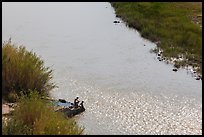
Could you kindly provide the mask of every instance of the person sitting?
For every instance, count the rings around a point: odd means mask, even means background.
[[[80,111],[83,111],[81,112],[85,111],[85,109],[83,105],[84,101],[81,101],[80,106]]]
[[[84,102],[85,101],[81,101],[80,106],[80,107],[84,108],[83,104]]]
[[[74,100],[74,108],[78,108],[78,103],[81,101],[77,100],[80,98],[76,97]]]

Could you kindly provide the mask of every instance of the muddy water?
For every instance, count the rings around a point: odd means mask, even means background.
[[[51,92],[52,97],[57,98],[63,98],[72,101],[76,96],[85,101],[84,105],[86,109],[85,112],[75,117],[80,125],[85,127],[84,133],[87,134],[202,134],[202,80],[196,80],[185,70],[172,71],[173,66],[161,62],[156,59],[156,55],[150,52],[156,45],[147,40],[143,39],[137,31],[127,28],[125,23],[114,24],[113,21],[119,19],[115,17],[114,11],[109,3],[46,3],[32,3],[3,3],[2,26],[3,31],[2,36],[3,40],[8,40],[10,36],[16,44],[23,44],[29,49],[37,53],[45,62],[46,66],[50,66],[54,71],[54,81],[59,87]]]

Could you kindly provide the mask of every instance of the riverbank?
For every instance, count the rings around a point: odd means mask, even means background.
[[[116,17],[120,18],[126,22],[128,26],[136,29],[140,32],[142,37],[149,39],[157,44],[157,48],[153,51],[157,53],[162,50],[162,59],[168,62],[172,61],[177,68],[182,67],[192,66],[193,70],[202,75],[202,14],[202,3],[200,2],[154,2],[140,2],[128,3],[112,2],[111,4],[115,11]]]
[[[133,29],[127,28],[124,23],[114,24],[115,16],[114,11],[110,4],[106,2],[102,3],[81,3],[56,3],[44,4],[40,3],[32,4],[26,3],[23,5],[15,3],[8,3],[4,5],[3,19],[3,40],[8,39],[11,33],[14,41],[20,44],[25,44],[28,49],[34,51],[43,58],[47,66],[51,66],[54,71],[54,79],[59,87],[51,92],[53,98],[57,99],[62,98],[72,101],[77,96],[85,101],[86,112],[74,117],[79,125],[85,127],[84,134],[93,135],[110,135],[121,134],[125,135],[166,134],[202,134],[202,81],[197,81],[187,75],[185,70],[179,69],[176,73],[171,70],[172,66],[158,61],[155,54],[148,53],[156,45],[150,41],[140,37],[139,33]],[[14,16],[19,18],[20,22],[16,22],[16,18],[9,18]],[[53,16],[45,16],[50,12]],[[61,10],[52,10],[54,8]],[[80,25],[82,21],[84,25]]]
[[[48,67],[44,67],[44,62],[35,53],[27,51],[23,45],[19,47],[11,43],[11,39],[7,42],[4,42],[2,46],[2,84],[2,96],[2,133],[5,135],[44,135],[42,134],[51,135],[56,135],[60,134],[67,135],[78,135],[82,134],[83,130],[82,128],[78,126],[74,119],[68,118],[63,113],[59,113],[55,112],[54,107],[50,102],[44,99],[44,98],[49,96],[50,90],[56,87],[55,84],[50,82],[52,78],[52,70]]]

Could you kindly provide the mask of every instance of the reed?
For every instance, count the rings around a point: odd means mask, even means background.
[[[20,95],[20,91],[23,91],[24,94],[28,94],[27,92],[30,90],[35,90],[42,94],[47,94],[49,93],[47,92],[57,86],[55,84],[50,82],[52,78],[52,70],[48,67],[44,67],[44,62],[36,54],[31,51],[27,51],[25,47],[23,46],[17,46],[11,43],[11,41],[7,41],[3,43],[2,48],[2,88],[3,96],[9,100],[9,102],[15,102],[16,98],[16,97]]]
[[[43,97],[36,91],[28,91],[30,92],[26,95],[22,93],[21,94],[20,98],[18,101],[18,105],[15,109],[10,119],[7,123],[3,123],[3,125],[2,130],[4,135],[78,135],[82,134],[83,130],[83,128],[79,127],[75,121],[75,120],[71,118],[67,118],[62,112],[54,112],[53,106],[45,100],[41,99]]]

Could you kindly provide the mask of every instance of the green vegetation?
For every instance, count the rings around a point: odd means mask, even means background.
[[[15,47],[13,43],[12,45],[10,41],[3,43],[2,48],[2,92],[4,102],[16,102],[17,106],[12,113],[8,116],[9,120],[3,120],[4,115],[2,118],[2,131],[4,135],[59,135],[78,135],[83,133],[83,129],[76,124],[75,120],[66,116],[61,112],[54,112],[54,106],[47,100],[43,99],[49,95],[49,91],[57,86],[50,82],[52,78],[52,70],[48,67],[44,67],[44,63],[35,53],[29,52],[23,46]]]
[[[54,112],[53,107],[53,106],[41,98],[41,96],[38,92],[34,91],[28,91],[30,92],[26,95],[22,94],[19,100],[18,101],[18,105],[15,109],[12,115],[10,120],[6,123],[4,121],[2,130],[4,135],[59,135],[78,135],[82,134],[83,129],[77,126],[76,122],[72,119],[68,118],[61,113],[59,112]]]
[[[184,60],[180,62],[177,62],[177,66],[191,65],[195,67],[198,67],[197,72],[202,73],[202,29],[200,26],[202,23],[202,3],[200,2],[141,2],[112,2],[111,4],[115,9],[116,15],[126,22],[129,27],[136,28],[141,33],[142,37],[149,39],[154,42],[158,42],[158,48],[163,49],[163,55],[169,59],[171,57],[178,58],[182,53]]]
[[[51,71],[49,67],[44,67],[44,63],[35,53],[29,52],[27,51],[25,47],[21,46],[19,47],[15,47],[9,40],[8,42],[4,42],[2,48],[2,90],[5,101],[6,100],[10,102],[15,102],[17,97],[19,96],[22,90],[25,95],[30,90],[35,90],[39,92],[41,94],[47,94],[48,96],[48,92],[56,86],[52,83],[49,82],[52,78],[52,69]]]

